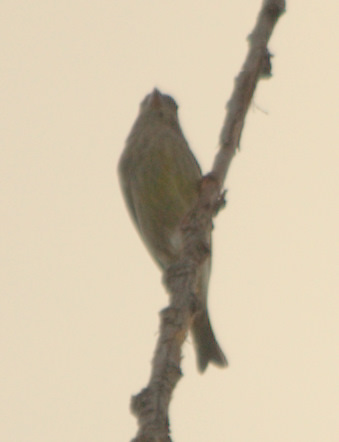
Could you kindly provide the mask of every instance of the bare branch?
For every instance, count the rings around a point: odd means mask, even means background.
[[[270,76],[271,72],[270,59],[270,55],[267,48],[267,44],[277,20],[285,10],[285,0],[265,0],[254,29],[249,37],[249,41],[250,45],[248,54],[240,73],[235,81],[235,87],[232,95],[227,105],[228,112],[220,135],[220,150],[216,156],[212,172],[214,176],[220,184],[220,187],[224,183],[229,166],[239,144],[246,114],[259,79]]]
[[[267,44],[279,16],[284,12],[285,4],[284,0],[265,0],[254,29],[249,38],[250,47],[245,63],[235,82],[235,88],[227,107],[228,111],[220,137],[220,150],[216,156],[212,172],[202,179],[200,194],[198,203],[187,215],[181,224],[184,241],[184,247],[179,261],[168,269],[164,276],[164,282],[171,297],[169,307],[161,312],[161,328],[153,363],[151,376],[148,386],[132,398],[131,409],[138,419],[139,430],[134,442],[171,442],[170,434],[168,410],[173,390],[182,375],[180,367],[181,357],[181,349],[187,335],[193,316],[199,309],[199,303],[195,295],[196,289],[196,281],[200,266],[210,254],[209,246],[206,241],[212,226],[212,220],[223,200],[220,194],[230,163],[238,147],[247,111],[259,79],[270,75],[270,56],[267,48]]]

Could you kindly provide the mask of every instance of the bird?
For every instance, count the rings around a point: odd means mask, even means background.
[[[180,228],[183,218],[198,200],[200,183],[202,178],[201,169],[186,140],[179,123],[178,114],[178,106],[174,99],[155,88],[141,102],[138,116],[128,136],[118,164],[118,175],[123,196],[130,215],[148,251],[160,268],[164,271],[177,261],[182,249],[182,238]],[[208,286],[211,269],[211,260],[210,255],[201,266],[198,277],[196,295],[201,306],[193,317],[190,329],[197,357],[198,370],[203,373],[210,362],[222,367],[227,366],[228,362],[216,339],[210,322],[207,305]],[[211,234],[208,232],[207,243],[211,245]]]

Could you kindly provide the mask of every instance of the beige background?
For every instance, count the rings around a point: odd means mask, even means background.
[[[247,50],[245,38],[252,28],[261,0],[213,1],[173,0],[169,1],[26,1],[4,0],[1,6],[1,150],[0,154],[1,200],[1,360],[0,441],[5,442],[102,442],[131,440],[137,427],[129,411],[130,396],[146,384],[157,333],[159,310],[167,304],[159,273],[141,243],[127,215],[117,183],[116,164],[142,98],[155,86],[177,98],[184,131],[205,172],[209,169],[215,153],[225,105]],[[183,378],[175,392],[170,414],[174,441],[334,442],[339,440],[338,261],[339,190],[338,167],[338,15],[337,1],[289,1],[288,11],[278,25],[269,46],[273,52],[274,78],[260,83],[247,119],[240,150],[233,163],[227,181],[228,205],[216,221],[214,240],[214,264],[210,292],[210,309],[216,333],[231,363],[227,371],[211,367],[203,377],[197,374],[191,340],[184,347]]]

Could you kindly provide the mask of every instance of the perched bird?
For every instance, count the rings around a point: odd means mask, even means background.
[[[126,141],[126,145],[119,162],[118,170],[122,191],[130,214],[148,250],[163,271],[178,259],[181,251],[181,243],[180,222],[197,201],[200,181],[202,177],[200,168],[185,139],[179,124],[177,113],[178,106],[172,97],[165,95],[154,89],[152,93],[148,94],[141,103],[139,114]],[[197,355],[198,370],[203,372],[210,361],[222,367],[227,365],[227,361],[215,338],[209,319],[207,308],[207,297],[211,263],[209,258],[202,264],[199,274],[196,294],[202,307],[194,316],[191,331]],[[206,241],[210,243],[210,234]]]

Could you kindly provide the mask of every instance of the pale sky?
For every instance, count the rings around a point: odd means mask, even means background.
[[[210,169],[215,154],[226,105],[247,50],[246,36],[251,32],[261,5],[261,0],[82,1],[2,0],[0,21],[1,67],[1,148],[0,152],[1,240],[1,293],[0,438],[1,442],[106,442],[130,440],[136,434],[136,421],[129,411],[130,397],[146,385],[158,332],[158,311],[168,303],[159,272],[140,240],[128,216],[117,181],[116,165],[142,99],[155,86],[177,99],[183,130],[205,173]],[[204,375],[198,374],[190,337],[184,347],[183,377],[176,388],[170,411],[173,441],[216,442],[337,442],[339,438],[339,324],[338,227],[339,223],[338,22],[338,1],[288,1],[287,11],[278,24],[268,47],[273,53],[273,78],[260,82],[245,125],[240,150],[232,164],[226,181],[228,205],[215,221],[213,266],[208,305],[217,337],[231,364],[226,370],[210,367]]]

